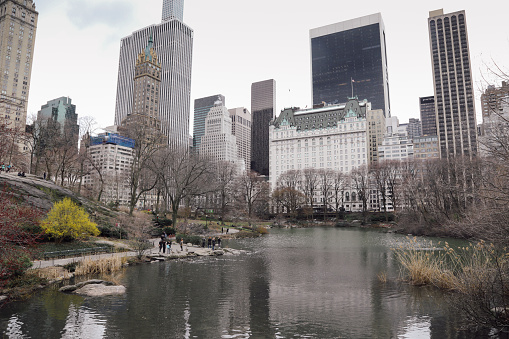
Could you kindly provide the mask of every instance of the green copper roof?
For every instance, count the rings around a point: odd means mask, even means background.
[[[150,52],[150,51],[153,47],[153,34],[151,31],[151,35],[150,35],[148,44],[146,48],[145,49],[145,55],[147,61],[147,59],[151,62],[153,62],[152,56]]]

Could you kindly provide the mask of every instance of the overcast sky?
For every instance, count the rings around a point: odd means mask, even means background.
[[[486,85],[481,75],[486,73],[486,68],[495,62],[505,70],[509,69],[509,26],[507,22],[509,2],[498,0],[472,1],[395,1],[361,0],[350,2],[330,0],[298,1],[292,0],[185,0],[183,21],[194,30],[194,42],[191,103],[193,109],[194,99],[216,94],[225,94],[227,108],[242,107],[250,108],[250,88],[252,82],[273,78],[277,84],[277,110],[290,106],[304,107],[311,104],[311,91],[309,29],[375,13],[381,12],[386,30],[390,94],[392,115],[399,117],[402,124],[412,117],[419,118],[418,97],[433,94],[427,23],[428,11],[443,8],[445,13],[466,10],[470,47],[476,92],[478,117],[480,110],[480,89]],[[28,109],[29,116],[36,113],[48,100],[68,95],[77,107],[78,116],[93,116],[101,127],[112,125],[114,121],[120,39],[141,28],[161,21],[162,0],[35,0],[39,15]]]

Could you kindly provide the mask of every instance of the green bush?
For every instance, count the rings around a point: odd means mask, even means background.
[[[154,216],[153,221],[155,226],[160,228],[171,227],[172,225],[172,220],[167,218],[164,216],[162,217]]]
[[[201,245],[202,239],[202,237],[198,236],[193,236],[187,235],[177,234],[176,239],[177,243],[180,243],[180,241],[183,237],[184,243],[190,243],[194,245]]]
[[[176,232],[175,228],[171,227],[165,227],[161,230],[169,236],[171,235],[175,235],[176,233]]]
[[[106,226],[98,226],[99,231],[101,232],[99,235],[103,237],[123,239],[128,239],[128,234],[126,230],[124,229],[108,225]]]

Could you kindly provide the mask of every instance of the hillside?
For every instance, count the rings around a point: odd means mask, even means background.
[[[66,197],[68,197],[87,211],[96,222],[100,222],[109,223],[111,218],[117,217],[118,213],[98,203],[85,198],[76,194],[70,190],[59,186],[50,181],[31,175],[24,177],[19,177],[16,173],[10,174],[0,173],[0,190],[8,192],[12,194],[30,205],[47,212],[52,208],[53,203],[61,200]]]

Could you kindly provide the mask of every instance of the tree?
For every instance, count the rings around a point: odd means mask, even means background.
[[[214,185],[213,166],[209,158],[192,153],[186,146],[181,148],[166,149],[160,153],[158,157],[151,162],[151,165],[155,170],[163,188],[163,196],[168,198],[171,207],[173,227],[177,227],[177,219],[179,207],[186,197],[195,197],[204,195],[213,192],[216,186]]]
[[[367,220],[367,203],[369,196],[369,174],[368,170],[366,166],[362,166],[352,171],[351,176],[353,186],[357,193],[359,199],[362,203],[363,221],[366,222]]]
[[[39,226],[40,220],[42,216],[42,212],[33,207],[20,202],[19,198],[7,192],[5,188],[1,188],[0,193],[0,232],[0,287],[9,279],[15,276],[20,275],[31,266],[30,258],[34,251],[34,247],[41,236]]]
[[[224,221],[228,206],[232,203],[233,197],[234,182],[236,175],[236,165],[230,162],[220,161],[216,166],[216,176],[217,194],[219,195],[219,199],[221,214],[221,222],[224,226]]]
[[[273,191],[272,197],[275,202],[279,205],[281,205],[288,215],[293,216],[297,215],[297,210],[302,207],[306,199],[305,195],[301,192],[291,187],[280,187]]]
[[[334,171],[332,174],[332,180],[333,182],[332,187],[335,209],[336,215],[336,219],[339,219],[340,212],[344,211],[344,193],[346,185],[347,178],[345,174],[341,171]]]
[[[45,233],[58,242],[61,242],[65,239],[82,239],[91,236],[96,236],[100,234],[96,224],[90,221],[87,213],[68,198],[64,198],[62,201],[55,203],[53,207],[48,214],[46,219],[40,224]]]
[[[153,224],[150,218],[150,216],[139,212],[139,215],[131,216],[127,215],[123,215],[119,216],[116,220],[123,228],[127,230],[129,242],[129,245],[133,251],[135,251],[138,259],[142,259],[142,258],[146,253],[149,249],[153,248],[153,245],[150,241],[151,235],[151,231],[153,228]]]
[[[317,170],[313,168],[307,168],[302,171],[303,185],[303,191],[306,197],[308,205],[310,206],[314,212],[314,198],[319,185],[320,178],[319,174]]]
[[[264,203],[264,199],[266,199],[269,188],[269,184],[262,177],[255,173],[256,172],[250,171],[252,172],[247,172],[239,177],[237,186],[239,195],[238,202],[245,208],[248,218],[249,225],[251,226],[252,218],[254,210],[256,205],[260,203]]]
[[[329,200],[334,188],[334,181],[333,179],[335,174],[333,170],[327,169],[318,171],[319,177],[319,185],[322,197],[323,197],[323,209],[324,207],[323,214],[324,220],[326,219],[326,215],[328,207]]]
[[[371,175],[374,181],[374,183],[377,189],[377,192],[380,196],[381,200],[379,210],[383,209],[385,215],[386,221],[388,221],[387,206],[387,193],[389,177],[389,168],[386,162],[377,162],[372,165],[370,169]]]

